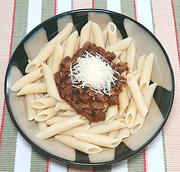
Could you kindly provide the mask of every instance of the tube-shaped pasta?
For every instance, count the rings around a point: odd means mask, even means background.
[[[57,42],[55,47],[55,51],[54,51],[52,59],[53,59],[52,62],[52,67],[51,68],[53,73],[55,73],[59,71],[59,67],[61,62],[63,59],[64,49],[63,48],[59,42]]]
[[[94,39],[93,30],[93,22],[91,22],[90,29],[90,35],[89,39],[91,43],[94,43]]]
[[[53,57],[54,53],[50,54],[52,55],[47,59],[47,64],[52,70]]]
[[[73,110],[74,111],[70,111],[66,110],[68,111],[59,111],[58,114],[60,117],[69,117],[74,116],[79,114],[75,113],[77,112]]]
[[[69,104],[64,101],[60,101],[62,102],[57,102],[55,107],[55,111],[61,111],[59,110],[68,111],[74,111],[74,110]]]
[[[30,95],[26,95],[26,104],[27,110],[28,120],[33,120],[35,118],[36,114],[35,108],[34,110],[31,106],[31,104],[34,99],[34,95],[32,94],[28,94]]]
[[[123,51],[122,52],[120,56],[120,61],[124,63],[126,62],[126,54],[127,54],[125,50]]]
[[[108,136],[111,137],[115,138],[119,132],[119,130],[115,130],[115,131],[110,132],[109,131]]]
[[[108,133],[115,130],[119,130],[118,129],[126,127],[125,123],[118,119],[116,120],[115,120],[107,124],[105,124],[103,123],[98,125],[91,128],[90,128],[89,132],[91,133],[98,134],[103,134]]]
[[[142,70],[144,63],[145,59],[145,55],[140,56],[137,60],[136,69],[141,72],[142,72]]]
[[[112,22],[109,22],[107,27],[108,29],[108,45],[110,46],[116,43],[117,41],[117,29],[116,25]]]
[[[35,83],[31,84],[28,84],[23,87],[17,94],[17,96],[20,96],[30,94],[42,93],[46,93],[47,92],[46,85],[43,83]]]
[[[51,96],[57,99],[57,100],[61,100],[60,96],[59,95],[58,88],[57,90],[56,84],[55,82],[53,73],[51,69],[46,64],[42,64],[42,68],[43,72],[46,85],[48,94],[50,95],[48,96]]]
[[[131,93],[133,97],[136,104],[138,110],[142,115],[146,115],[146,114],[148,111],[147,105],[145,100],[144,99],[144,98],[140,89],[135,78],[132,74],[128,74],[127,77],[127,83]]]
[[[73,27],[73,25],[74,24],[70,23],[68,24],[67,24],[63,30],[53,38],[53,39],[43,46],[43,47],[39,52],[35,58],[26,66],[25,72],[28,73],[36,69],[37,68],[51,56],[52,52],[53,52],[57,41],[60,43],[61,43],[69,36],[72,31]]]
[[[136,104],[133,98],[131,98],[130,102],[127,109],[127,112],[125,116],[125,122],[128,128],[131,128],[133,125],[135,120],[137,109]]]
[[[61,142],[66,145],[70,146],[71,147],[87,154],[94,154],[98,153],[102,151],[102,150],[103,149],[98,146],[85,142],[78,140],[71,136],[60,135],[56,135],[58,136],[55,136],[55,139]]]
[[[122,52],[120,51],[114,51],[114,52],[116,56],[114,60],[112,61],[116,64],[118,64],[120,61],[119,57]]]
[[[72,136],[73,136],[80,131],[88,131],[90,129],[90,125],[85,123],[85,124],[71,129],[61,134]]]
[[[129,100],[127,92],[127,87],[123,87],[121,92],[120,92],[118,96],[119,104],[119,114],[121,117],[122,114],[126,112],[129,102]]]
[[[141,89],[144,89],[149,85],[152,71],[153,66],[154,54],[153,55],[152,53],[148,55],[145,60],[144,63],[142,70],[142,71],[139,83]]]
[[[32,107],[36,109],[43,109],[57,105],[56,104],[56,100],[54,98],[50,97],[45,98],[41,97],[41,98],[36,99],[32,101]]]
[[[119,138],[123,139],[129,137],[130,133],[130,129],[128,128],[122,128],[124,129],[120,129],[118,135],[117,133],[117,138]]]
[[[130,43],[132,39],[133,38],[130,37],[126,38],[122,40],[120,40],[114,44],[108,47],[106,50],[111,52],[118,51],[122,51],[128,48]]]
[[[68,37],[65,50],[64,55],[64,57],[68,57],[66,56],[72,57],[74,53],[76,45],[76,43],[78,36],[78,32],[76,31],[74,32]]]
[[[11,88],[12,91],[16,92],[18,91],[26,85],[33,82],[37,80],[43,76],[42,69],[43,68],[38,68],[37,70],[33,71],[26,75],[21,78],[15,82]]]
[[[39,112],[36,116],[35,119],[35,121],[42,121],[40,122],[45,121],[55,116],[56,114],[56,110],[55,112],[54,107],[49,107],[51,108],[48,108]]]
[[[118,113],[118,105],[113,105],[109,107],[106,113],[106,116],[105,123],[108,123],[114,120],[116,117]]]
[[[76,44],[74,52],[75,52],[79,49],[80,41],[80,37],[78,36],[76,43]]]
[[[80,48],[88,41],[90,40],[90,36],[91,22],[92,24],[91,20],[89,21],[88,22],[88,23],[84,25],[82,29],[81,28],[80,37]]]
[[[38,126],[39,130],[45,130],[43,129],[47,128],[47,124],[44,122],[38,122]]]
[[[52,125],[56,123],[58,123],[64,121],[71,118],[67,117],[64,117],[56,116],[54,117],[53,117],[50,119],[45,121],[47,125]]]
[[[140,70],[135,70],[133,73],[134,76],[137,82],[139,81],[141,74]]]
[[[99,25],[93,22],[92,27],[93,25],[93,33],[94,41],[97,47],[98,46],[102,46],[100,47],[105,48],[103,35],[102,32],[102,31]]]
[[[102,32],[105,46],[106,48],[108,44],[107,39],[108,31],[107,27],[105,27]]]
[[[81,119],[80,120],[80,116],[76,116],[74,117],[73,117],[65,121],[59,122],[61,123],[56,123],[48,127],[44,130],[39,132],[39,134],[38,132],[36,136],[38,137],[36,138],[43,139],[47,139],[53,136],[66,131],[70,129],[78,126],[81,125],[86,122],[87,121],[85,121]]]
[[[73,136],[76,138],[83,141],[94,144],[100,146],[111,148],[115,148],[117,146],[121,143],[122,139],[118,139],[102,135],[98,134],[94,134],[86,132],[81,131],[77,133]]]

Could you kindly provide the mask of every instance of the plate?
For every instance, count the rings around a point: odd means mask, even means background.
[[[112,11],[96,9],[83,9],[79,10],[75,10],[60,14],[49,19],[40,24],[36,27],[28,34],[24,38],[17,47],[14,52],[7,68],[5,79],[5,96],[7,108],[10,116],[17,129],[21,134],[32,146],[35,149],[40,153],[47,157],[53,158],[60,161],[66,162],[69,164],[74,164],[90,166],[95,166],[106,165],[120,161],[121,161],[132,156],[144,148],[155,138],[162,128],[168,117],[172,106],[174,95],[174,77],[171,65],[167,54],[163,47],[156,37],[146,28],[136,21],[124,15]],[[79,33],[82,28],[90,18],[102,27],[106,26],[111,19],[116,25],[122,38],[131,37],[134,39],[137,47],[137,56],[144,54],[148,54],[152,52],[156,55],[155,61],[154,63],[151,83],[156,82],[158,86],[155,91],[148,115],[142,128],[138,132],[131,136],[113,150],[106,149],[99,155],[90,158],[88,155],[76,150],[70,148],[52,139],[48,140],[38,140],[36,137],[37,127],[35,123],[27,121],[25,99],[24,97],[18,97],[10,90],[12,83],[23,75],[25,75],[25,68],[28,62],[28,57],[33,58],[34,56],[45,43],[50,40],[69,22],[73,22],[76,29]]]

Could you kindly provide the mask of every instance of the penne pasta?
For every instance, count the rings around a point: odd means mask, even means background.
[[[78,36],[78,32],[76,31],[74,32],[68,37],[65,50],[64,55],[64,57],[68,57],[66,56],[72,57],[73,56],[75,51],[76,43]]]
[[[137,82],[139,81],[141,74],[142,73],[138,70],[135,70],[133,73],[134,76]]]
[[[61,100],[61,98],[60,98],[58,90],[56,86],[55,79],[54,81],[54,76],[52,71],[46,64],[42,64],[42,68],[43,72],[46,85],[47,89],[47,94],[48,92],[49,96],[51,96],[57,99],[57,100]]]
[[[80,42],[80,37],[78,36],[76,43],[75,49],[74,52],[76,52],[80,47],[79,48]]]
[[[91,20],[89,21],[88,22],[86,25],[85,24],[81,30],[80,35],[80,48],[88,41],[90,41],[90,37],[91,23],[92,23]]]
[[[129,37],[128,38],[121,40],[120,40],[114,44],[106,48],[106,50],[112,52],[117,51],[121,51],[126,50],[129,46],[132,39],[133,38]]]
[[[61,111],[57,112],[60,117],[69,117],[74,116],[79,114],[75,113],[77,112],[73,110],[74,111],[70,111],[66,110],[68,111]]]
[[[71,118],[67,117],[64,117],[56,116],[54,117],[53,117],[50,119],[45,121],[47,125],[52,125],[56,123],[58,123],[64,121]]]
[[[118,113],[118,105],[113,105],[109,107],[106,113],[105,123],[108,123],[114,120],[116,117]]]
[[[153,55],[152,53],[148,55],[145,60],[144,63],[142,70],[142,71],[139,83],[141,89],[144,89],[149,85],[152,71],[153,66],[154,54]]]
[[[129,102],[129,100],[127,92],[127,87],[123,87],[121,92],[120,92],[118,96],[119,104],[119,114],[121,117],[122,114],[126,112]]]
[[[44,98],[45,97],[40,97],[40,98],[33,100],[31,106],[36,109],[43,109],[51,107],[56,105],[56,100],[54,98],[50,97]]]
[[[130,72],[132,72],[134,68],[135,59],[136,49],[135,45],[131,40],[131,42],[128,48],[127,47],[126,59],[129,69]]]
[[[140,56],[137,60],[136,68],[139,72],[140,71],[141,74],[144,63],[145,59],[145,55]]]
[[[141,115],[145,115],[148,111],[147,105],[145,101],[141,91],[134,76],[132,74],[128,74],[127,77],[127,83],[131,93],[133,97],[136,104],[137,108]]]
[[[31,104],[34,99],[34,95],[32,94],[28,94],[30,95],[26,95],[25,99],[26,97],[26,104],[27,110],[28,120],[33,120],[35,118],[36,114],[35,108],[34,110],[31,106]]]
[[[106,147],[109,148],[114,148],[120,144],[122,140],[123,139],[119,139],[106,136],[97,134],[94,134],[86,132],[81,131],[77,133],[73,136],[77,139],[90,143],[100,146]]]
[[[107,27],[108,37],[108,45],[110,46],[116,43],[117,41],[117,29],[116,25],[112,22],[109,22]]]
[[[107,39],[108,35],[108,31],[107,27],[105,27],[102,32],[103,36],[103,40],[104,40],[105,47],[107,47],[108,44]]]
[[[57,41],[55,48],[55,50],[53,54],[51,66],[50,68],[51,68],[53,73],[55,73],[59,71],[59,69],[62,59],[63,61],[64,50],[60,43],[58,42]]]
[[[46,127],[47,129],[47,124],[44,122],[38,122],[38,127],[40,131],[45,129]]]
[[[116,56],[114,60],[112,62],[116,64],[118,64],[120,61],[119,57],[121,53],[121,51],[115,51],[114,53]]]
[[[116,131],[109,132],[107,136],[109,137],[116,138],[116,137],[119,132],[119,130],[114,130]]]
[[[81,117],[77,116],[74,116],[76,117],[73,117],[65,121],[59,122],[61,123],[56,123],[48,127],[44,130],[41,131],[36,134],[38,135],[36,135],[38,139],[47,139],[55,135],[59,134],[68,130],[72,128],[76,127],[85,123],[87,121],[85,121],[79,118]]]
[[[74,109],[67,103],[64,101],[60,101],[62,102],[57,102],[55,107],[55,111],[61,111],[59,110],[64,111],[74,111]]]
[[[47,89],[45,84],[43,83],[35,83],[31,84],[28,84],[23,87],[17,94],[17,96],[20,96],[30,94],[45,93],[47,92]]]
[[[93,30],[94,44],[95,42],[96,46],[101,46],[102,48],[106,47],[104,45],[104,40],[103,36],[102,31],[99,25],[93,22],[92,24]]]
[[[126,62],[126,54],[127,54],[125,50],[123,52],[122,50],[120,57],[120,61],[124,63]]]
[[[115,130],[119,130],[118,129],[126,127],[125,123],[118,119],[116,120],[115,120],[107,124],[101,123],[103,124],[95,125],[94,127],[90,128],[89,132],[91,133],[98,134],[103,134],[108,133]]]
[[[55,136],[55,139],[61,142],[66,145],[70,146],[71,147],[87,154],[94,154],[98,153],[102,151],[102,150],[103,149],[98,146],[85,142],[78,140],[71,136],[60,135],[56,135],[58,136]]]
[[[47,60],[47,64],[52,70],[53,57],[54,51],[49,58]]]
[[[90,32],[89,39],[91,43],[94,43],[94,39],[93,30],[93,22],[91,22],[90,28]]]
[[[130,133],[130,129],[128,128],[122,128],[124,129],[120,129],[118,135],[117,133],[117,138],[123,139],[129,137],[131,132]]]
[[[125,116],[125,122],[128,128],[131,128],[133,126],[135,119],[137,111],[136,103],[135,102],[133,98],[132,97],[128,106],[126,115]]]
[[[43,76],[42,69],[43,68],[38,68],[38,69],[29,73],[21,78],[15,82],[11,88],[12,91],[16,92],[23,88],[24,86],[35,81],[39,79]]]
[[[55,116],[56,114],[56,110],[55,112],[54,107],[49,107],[51,108],[48,108],[39,112],[39,114],[38,112],[35,118],[34,117],[35,121],[42,121],[40,122],[45,121]]]

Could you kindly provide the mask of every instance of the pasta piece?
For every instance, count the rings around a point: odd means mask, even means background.
[[[91,43],[94,43],[94,39],[93,30],[93,22],[91,22],[90,29],[90,34],[89,39]]]
[[[69,104],[64,101],[60,102],[57,102],[55,107],[55,111],[61,111],[59,110],[68,111],[74,111],[74,110]]]
[[[108,31],[107,27],[105,27],[102,32],[105,46],[106,48],[108,44],[107,39]]]
[[[67,117],[62,117],[56,116],[48,120],[46,120],[46,124],[48,125],[52,125],[56,123],[58,123],[64,121],[71,118]]]
[[[142,94],[140,89],[135,78],[132,74],[128,74],[127,77],[127,83],[131,93],[133,97],[136,104],[137,108],[141,115],[145,115],[148,111],[147,105]]]
[[[74,24],[70,23],[68,24],[67,24],[63,30],[53,38],[53,39],[43,46],[43,47],[39,52],[35,58],[26,66],[25,72],[28,73],[36,69],[37,68],[51,56],[52,52],[53,52],[57,41],[60,43],[61,43],[69,36],[72,31],[73,27],[73,25]]]
[[[115,138],[119,132],[119,130],[114,130],[116,131],[113,131],[109,133],[108,134],[109,137]]]
[[[139,81],[141,74],[142,73],[138,70],[135,70],[133,73],[134,76],[137,82]]]
[[[48,67],[52,69],[52,67],[53,59],[54,51],[49,58],[47,60],[47,65],[50,66]]]
[[[90,143],[100,146],[106,147],[109,148],[114,148],[120,144],[122,140],[123,139],[118,139],[102,135],[89,133],[87,132],[83,132],[81,131],[77,133],[73,136],[77,139]]]
[[[26,85],[35,81],[39,79],[43,76],[42,70],[43,69],[39,68],[38,69],[32,72],[31,72],[28,74],[24,76],[14,83],[12,87],[11,88],[12,91],[16,92],[18,91]]]
[[[40,122],[45,121],[55,116],[56,114],[56,110],[55,112],[54,107],[49,107],[51,108],[48,108],[39,112],[36,116],[35,119],[35,121],[42,121]]]
[[[130,43],[132,39],[133,38],[129,37],[128,38],[121,40],[120,40],[116,43],[108,47],[106,50],[111,52],[118,51],[122,51],[127,49],[128,48]]]
[[[61,63],[61,62],[63,59],[64,50],[60,43],[58,41],[56,44],[54,53],[52,59],[53,59],[52,63],[52,67],[51,68],[53,73],[55,73],[59,71],[59,67]]]
[[[92,24],[91,20],[89,21],[88,22],[88,23],[84,25],[82,29],[81,28],[80,37],[80,48],[88,41],[90,40],[90,36],[91,22]]]
[[[100,47],[105,48],[104,44],[104,40],[103,35],[101,29],[99,25],[93,22],[92,27],[93,25],[93,33],[94,41],[97,47],[98,46],[102,46]]]
[[[103,123],[98,125],[91,128],[90,128],[89,132],[91,133],[98,134],[103,134],[108,133],[115,130],[119,130],[118,129],[126,127],[125,123],[118,119],[116,120],[115,120],[107,124],[105,124]]]
[[[142,128],[145,118],[146,117],[142,116],[138,111],[136,117],[133,127],[130,129],[131,134],[134,134]]]
[[[80,41],[80,37],[78,36],[76,43],[76,44],[74,52],[75,52],[79,49]]]
[[[71,147],[87,154],[94,154],[98,153],[102,151],[102,150],[103,149],[98,146],[85,142],[78,140],[71,136],[60,135],[56,135],[58,136],[55,136],[55,139],[61,142],[66,145],[70,146]]]
[[[66,48],[67,40],[66,40],[62,43],[62,47],[65,49]]]
[[[126,60],[129,68],[129,71],[132,72],[134,68],[134,64],[135,60],[136,49],[135,45],[131,40],[131,42],[127,50],[126,56]]]
[[[28,84],[23,87],[17,94],[17,96],[20,96],[30,94],[45,93],[47,92],[46,85],[43,83],[34,83],[32,84]]]
[[[40,98],[33,100],[31,105],[32,105],[33,108],[38,109],[43,109],[51,107],[56,105],[56,100],[53,98],[49,97],[45,98],[41,97]]]
[[[126,115],[125,116],[125,122],[128,128],[131,128],[133,125],[135,120],[137,109],[136,104],[133,98],[131,98],[127,111]]]
[[[110,46],[116,43],[117,41],[117,29],[116,25],[112,22],[109,22],[107,27],[108,29],[108,42],[109,44],[108,45]]]
[[[119,114],[121,117],[122,114],[126,112],[129,102],[129,100],[127,92],[127,87],[123,87],[121,92],[120,92],[118,96],[119,104]]]
[[[38,127],[40,131],[45,129],[46,127],[47,129],[47,124],[44,122],[38,122]]]
[[[126,62],[126,54],[127,54],[125,50],[123,51],[122,52],[120,56],[120,61],[124,63]]]
[[[141,74],[144,63],[145,59],[145,55],[140,56],[137,60],[136,68],[139,72],[140,71]]]
[[[119,57],[121,53],[121,51],[116,51],[114,52],[116,56],[114,60],[112,62],[116,64],[118,64],[120,61]]]
[[[66,56],[72,57],[74,55],[75,47],[76,47],[76,43],[78,36],[78,32],[76,31],[74,32],[68,37],[65,50],[64,55],[64,57],[68,57]]]
[[[142,71],[139,83],[141,89],[144,89],[149,85],[152,71],[153,66],[154,54],[153,55],[152,53],[148,55],[145,60],[144,63],[142,70]]]
[[[119,130],[119,132],[117,136],[117,138],[123,139],[129,137],[131,132],[130,133],[130,129],[126,128],[122,128],[124,129]]]
[[[76,127],[85,123],[87,121],[85,121],[79,118],[81,117],[77,116],[74,116],[76,117],[73,117],[65,121],[59,122],[61,123],[56,123],[48,127],[44,130],[41,131],[36,135],[38,139],[47,139],[55,135],[59,134],[68,130],[72,128]]]
[[[73,128],[61,134],[72,136],[73,136],[80,131],[88,131],[90,129],[90,125],[85,123],[85,124],[75,128]]]
[[[108,123],[114,120],[116,117],[118,113],[118,105],[113,105],[109,107],[106,113],[106,116],[105,123]]]
[[[35,118],[36,114],[35,108],[34,110],[31,106],[31,104],[34,99],[34,95],[32,94],[28,94],[30,95],[26,95],[26,104],[27,110],[28,120],[33,120]]]
[[[61,100],[60,96],[59,95],[58,88],[57,90],[56,84],[55,82],[53,73],[51,69],[46,64],[42,64],[42,68],[43,72],[46,85],[48,94],[50,95],[48,96],[51,96],[57,99],[57,100]]]
[[[74,111],[70,111],[66,110],[68,111],[59,111],[58,114],[60,117],[68,117],[78,115],[76,112],[77,111],[72,110]]]

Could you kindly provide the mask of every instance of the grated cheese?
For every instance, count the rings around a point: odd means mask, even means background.
[[[107,63],[106,59],[101,56],[101,55],[97,53],[95,54],[87,52],[84,52],[86,53],[81,56],[83,57],[78,57],[76,63],[71,66],[70,69],[71,83],[72,81],[73,86],[80,88],[88,87],[94,91],[99,93],[104,94],[110,95],[110,92],[112,88],[115,84],[115,82],[117,79],[114,75],[115,73],[118,74],[118,72],[112,69],[112,67]]]

